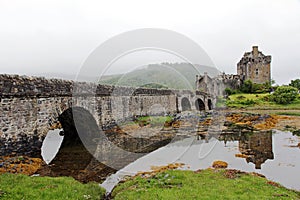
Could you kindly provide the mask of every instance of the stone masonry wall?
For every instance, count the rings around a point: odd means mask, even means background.
[[[265,56],[262,52],[258,51],[258,47],[257,46],[253,46],[253,48],[251,52],[246,52],[237,65],[237,71],[238,75],[242,76],[244,80],[250,80],[255,83],[260,83],[260,84],[268,82],[272,81],[271,80],[271,56]]]
[[[137,115],[153,115],[167,113],[175,113],[177,109],[176,106],[176,94],[170,90],[161,90],[138,88],[140,89],[133,88],[105,86],[88,83],[75,83],[71,81],[12,75],[0,75],[0,154],[5,155],[13,153],[31,155],[29,156],[40,157],[40,151],[43,140],[49,130],[59,128],[58,118],[64,111],[73,106],[77,106],[82,107],[91,113],[100,127],[114,121],[119,121]]]

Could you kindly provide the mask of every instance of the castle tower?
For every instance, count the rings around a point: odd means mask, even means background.
[[[237,65],[237,74],[243,77],[243,80],[250,80],[255,83],[263,83],[270,82],[271,80],[271,56],[266,56],[261,52],[258,50],[258,46],[253,46],[251,52],[246,52],[242,58]]]

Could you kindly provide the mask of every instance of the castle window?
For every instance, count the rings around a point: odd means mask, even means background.
[[[258,75],[259,70],[257,68],[256,71],[256,75]]]
[[[259,139],[257,142],[257,146],[261,146],[261,141]]]

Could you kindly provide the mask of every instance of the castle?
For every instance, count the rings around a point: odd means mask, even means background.
[[[241,76],[243,80],[251,80],[252,82],[261,84],[272,81],[271,80],[271,69],[270,71],[271,56],[265,56],[262,52],[258,51],[258,46],[253,46],[252,52],[246,52],[242,58],[237,65],[237,74]]]
[[[225,88],[238,89],[242,84],[245,80],[250,80],[254,83],[261,84],[271,81],[271,56],[265,56],[262,52],[258,51],[258,46],[253,46],[251,52],[245,52],[244,55],[238,63],[237,66],[237,74],[227,74],[223,73],[215,77],[211,77],[206,73],[203,75],[196,75],[196,90],[209,93],[218,96],[224,95]]]

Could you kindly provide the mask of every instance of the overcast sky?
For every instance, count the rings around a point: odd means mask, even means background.
[[[95,1],[83,0],[79,1],[55,0],[48,1],[38,0],[0,0],[0,73],[36,75],[41,74],[76,74],[87,57],[96,47],[109,38],[126,31],[141,28],[161,28],[173,30],[183,34],[194,40],[204,49],[214,62],[218,69],[227,73],[236,73],[236,64],[246,51],[251,51],[252,45],[258,45],[263,54],[272,55],[272,76],[278,84],[287,83],[292,79],[300,77],[300,0],[220,0],[192,1],[158,0],[144,1],[140,0],[102,1]]]

